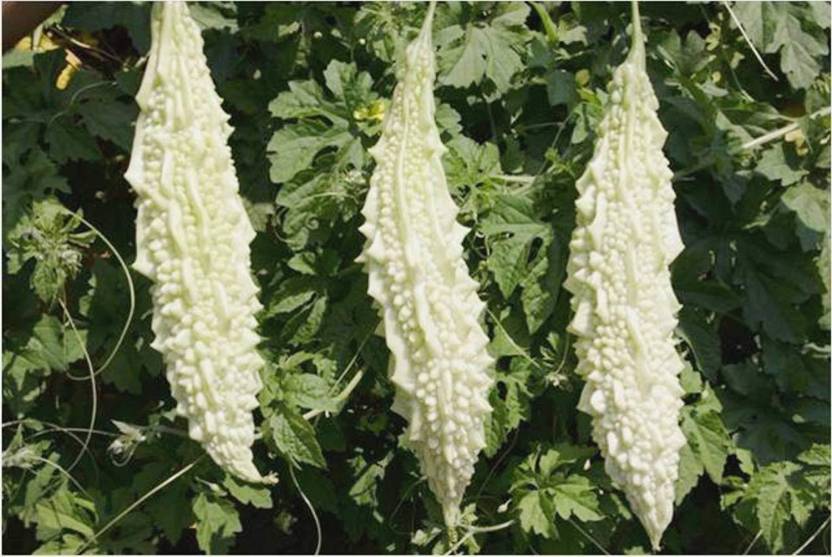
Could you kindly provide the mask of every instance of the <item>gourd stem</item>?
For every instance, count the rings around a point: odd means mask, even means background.
[[[631,4],[632,14],[632,18],[633,34],[632,32],[633,47],[636,47],[638,43],[643,43],[643,37],[640,19],[639,9],[637,0],[632,0]]]
[[[418,40],[424,41],[426,40],[430,42],[431,38],[432,30],[432,25],[436,4],[436,0],[431,0],[428,7],[423,24],[421,28],[419,33]]]
[[[425,22],[423,28],[427,28],[429,29],[432,25],[433,18],[437,2],[436,0],[431,0],[425,17]]]
[[[632,12],[632,38],[630,51],[627,58],[632,62],[643,68],[646,63],[646,58],[644,50],[644,39],[641,26],[639,9],[637,0],[632,0],[631,4]]]

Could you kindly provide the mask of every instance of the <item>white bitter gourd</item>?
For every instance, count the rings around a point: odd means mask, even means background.
[[[242,479],[254,482],[274,482],[274,476],[262,477],[254,465],[251,447],[255,436],[252,410],[258,406],[256,395],[262,385],[258,373],[264,361],[258,356],[255,312],[259,311],[258,289],[251,276],[249,244],[255,234],[238,193],[238,184],[227,140],[232,131],[209,73],[199,28],[191,18],[184,2],[155,3],[152,13],[152,45],[142,84],[136,98],[141,110],[137,123],[132,154],[126,177],[138,195],[136,231],[137,255],[133,268],[152,280],[154,348],[162,353],[178,413],[189,419],[189,435],[202,444],[216,463]]]
[[[360,230],[368,238],[359,260],[364,262],[369,278],[369,293],[380,306],[385,338],[390,351],[391,379],[397,388],[393,409],[409,422],[405,438],[417,456],[429,484],[442,506],[445,521],[450,529],[458,525],[460,500],[472,476],[478,453],[485,444],[484,421],[491,409],[487,399],[492,380],[487,370],[494,362],[487,352],[488,339],[478,319],[485,306],[477,296],[477,283],[470,277],[463,258],[462,241],[469,230],[456,222],[458,209],[450,196],[441,161],[444,148],[435,123],[435,103],[433,92],[435,73],[431,36],[432,4],[419,35],[407,48],[403,68],[384,119],[381,138],[370,151],[377,164],[362,212],[366,219]]]
[[[606,472],[623,490],[656,549],[673,515],[674,484],[678,474],[679,451],[686,441],[678,423],[683,393],[677,377],[684,365],[675,348],[674,333],[679,306],[671,286],[668,264],[683,250],[675,215],[671,170],[661,150],[667,135],[657,116],[658,103],[645,69],[646,59],[637,6],[633,3],[633,45],[624,63],[615,70],[609,88],[609,102],[599,128],[594,154],[584,174],[577,182],[577,226],[571,239],[566,287],[572,294],[573,319],[568,329],[577,336],[578,371],[587,381],[578,407],[592,416],[593,436],[604,455]]]

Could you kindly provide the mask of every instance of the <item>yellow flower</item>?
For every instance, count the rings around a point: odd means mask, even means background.
[[[382,121],[384,117],[386,106],[385,100],[380,99],[375,101],[368,106],[357,109],[353,112],[353,118],[358,121],[367,120],[371,120]]]

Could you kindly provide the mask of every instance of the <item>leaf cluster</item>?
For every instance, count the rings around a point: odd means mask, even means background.
[[[118,337],[129,311],[130,287],[116,260],[135,258],[134,196],[124,178],[137,110],[133,101],[150,41],[148,3],[70,3],[3,59],[3,540],[9,552],[220,553],[304,553],[314,551],[317,534],[310,505],[321,521],[323,553],[442,552],[455,549],[487,553],[644,553],[650,545],[591,442],[589,418],[575,410],[582,383],[574,373],[568,292],[561,288],[574,220],[575,183],[590,158],[612,68],[627,54],[629,9],[617,3],[439,3],[435,21],[437,122],[448,151],[443,161],[462,224],[473,228],[464,244],[466,261],[488,309],[483,317],[496,365],[486,446],[464,501],[466,527],[455,541],[442,528],[441,512],[401,437],[404,424],[392,411],[387,352],[357,257],[362,245],[360,210],[374,166],[366,150],[376,142],[404,48],[421,23],[425,5],[414,3],[193,3],[190,10],[203,28],[208,64],[234,128],[230,142],[246,207],[257,232],[251,255],[264,309],[259,317],[264,367],[256,458],[259,470],[277,470],[282,482],[273,488],[240,484],[206,459],[178,417],[152,340],[149,283],[134,274],[135,314],[122,343]],[[673,288],[683,305],[677,332],[687,365],[682,375],[686,403],[680,423],[686,436],[676,493],[676,517],[665,538],[671,553],[792,552],[819,530],[804,552],[828,549],[830,408],[829,357],[829,3],[642,4],[649,73],[659,100],[685,250],[672,265]],[[90,232],[81,215],[108,240]],[[107,368],[93,373],[119,347]]]

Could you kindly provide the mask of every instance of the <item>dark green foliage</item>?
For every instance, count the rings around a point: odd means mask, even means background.
[[[419,26],[425,6],[414,3],[218,3],[191,6],[204,31],[208,61],[235,130],[230,140],[246,205],[258,234],[252,245],[254,273],[262,289],[263,381],[256,460],[259,470],[277,471],[282,481],[274,488],[241,484],[211,464],[177,418],[158,354],[151,349],[149,283],[134,273],[137,312],[120,350],[90,388],[89,373],[114,351],[128,310],[128,285],[111,249],[78,219],[79,214],[101,230],[129,264],[135,256],[133,195],[124,179],[137,109],[133,102],[149,43],[149,5],[130,3],[73,4],[45,25],[53,50],[8,52],[3,67],[3,541],[6,552],[173,552],[308,553],[315,549],[316,531],[301,489],[322,521],[324,553],[444,552],[454,547],[441,526],[441,513],[402,438],[403,421],[390,411],[393,391],[387,376],[387,353],[356,257],[362,248],[360,211],[373,167],[366,150],[376,142],[403,48]],[[732,8],[775,78],[768,76],[723,4],[642,4],[649,68],[669,135],[665,149],[675,175],[676,208],[686,249],[672,265],[674,289],[683,305],[678,332],[688,365],[682,376],[686,402],[681,424],[689,442],[682,453],[676,516],[664,539],[669,553],[793,552],[799,548],[829,517],[830,462],[829,283],[829,3],[745,3]],[[473,228],[465,243],[467,263],[489,307],[484,317],[497,363],[486,447],[463,505],[465,520],[487,531],[460,531],[458,551],[498,553],[644,553],[649,542],[611,482],[590,436],[588,417],[575,410],[582,383],[573,372],[568,293],[561,288],[574,216],[575,183],[590,156],[612,69],[626,55],[629,10],[618,3],[483,3],[439,4],[434,31],[438,65],[437,118],[448,152],[443,160],[462,223]],[[186,466],[187,471],[95,538],[95,534],[127,507]],[[828,527],[802,551],[821,554],[829,548]],[[96,421],[88,451],[82,451],[93,410]],[[790,125],[764,142],[753,140]],[[79,70],[67,71],[67,52]]]

